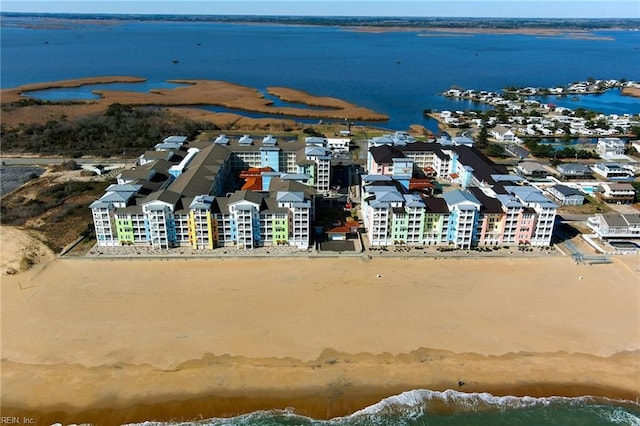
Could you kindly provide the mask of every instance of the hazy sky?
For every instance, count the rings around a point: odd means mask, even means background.
[[[613,17],[640,18],[640,0],[557,0],[553,1],[545,0],[404,0],[397,1],[367,0],[297,0],[281,1],[259,0],[237,0],[231,1],[209,0],[166,1],[150,0],[113,0],[109,1],[91,0],[3,0],[0,4],[0,10],[8,12],[32,12],[109,13],[182,14],[292,15],[347,16],[415,16],[448,17],[535,17],[558,18],[574,17],[583,18],[606,18]]]

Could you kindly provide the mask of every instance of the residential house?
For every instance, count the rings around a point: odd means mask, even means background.
[[[600,239],[623,238],[640,238],[640,214],[625,214],[611,213],[609,214],[597,214],[591,217],[587,220],[587,224]]]
[[[634,177],[634,173],[631,167],[626,167],[619,163],[596,163],[592,168],[594,173],[608,180],[633,180]]]
[[[610,156],[620,156],[624,155],[625,151],[625,141],[619,138],[599,138],[596,147],[596,151],[599,155],[603,157]]]
[[[562,205],[582,205],[584,202],[584,194],[579,190],[575,188],[564,185],[558,184],[547,188],[547,192]]]
[[[635,196],[635,188],[629,183],[615,182],[617,183],[604,183],[600,185],[600,190],[597,195],[599,199],[607,203],[614,204],[630,204],[634,202]]]
[[[560,174],[563,179],[590,179],[592,176],[592,171],[590,167],[584,164],[578,163],[562,163],[556,167]]]
[[[517,140],[515,134],[511,129],[501,125],[498,125],[491,129],[489,133],[497,140],[503,142],[516,142]]]
[[[525,178],[539,179],[547,177],[548,173],[547,169],[540,163],[533,161],[520,161],[515,167],[516,171],[522,176],[527,177]]]

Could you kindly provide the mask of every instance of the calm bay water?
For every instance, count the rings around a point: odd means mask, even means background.
[[[592,40],[520,35],[443,35],[415,32],[393,32],[377,33],[346,31],[337,28],[180,22],[126,22],[91,24],[68,23],[57,27],[37,25],[27,28],[3,17],[0,31],[1,55],[0,87],[7,88],[24,84],[96,76],[126,75],[147,78],[147,83],[116,87],[147,91],[153,88],[172,87],[165,82],[171,79],[201,79],[224,80],[265,90],[268,86],[287,86],[323,96],[338,97],[389,115],[391,120],[380,125],[392,129],[406,129],[412,123],[423,124],[434,130],[434,124],[421,116],[424,108],[456,110],[481,107],[468,102],[446,99],[438,94],[452,86],[497,91],[507,86],[556,86],[590,78],[640,80],[640,32],[597,32],[598,36],[612,40]],[[259,412],[230,419],[213,419],[191,424],[222,425],[507,425],[640,425],[640,406],[634,403],[578,398],[496,398],[483,394],[438,393],[424,390],[417,390],[388,399],[351,416],[327,421],[319,421],[280,411]],[[608,113],[640,113],[640,100],[622,96],[614,91],[601,95],[583,96],[577,102],[570,99],[554,100],[556,104],[573,108],[582,107]],[[86,89],[66,89],[53,95],[53,100],[68,97],[86,99],[91,96]],[[435,400],[441,410],[431,410]]]
[[[338,97],[389,115],[391,120],[380,125],[393,129],[405,129],[412,123],[433,125],[421,115],[424,109],[463,109],[480,107],[469,102],[449,100],[438,94],[452,86],[497,91],[507,86],[555,86],[589,78],[640,80],[640,32],[624,31],[603,31],[595,34],[603,39],[590,40],[522,35],[441,35],[424,32],[392,32],[376,33],[348,31],[332,27],[311,27],[183,22],[147,22],[129,21],[100,24],[83,24],[71,23],[54,28],[13,26],[11,19],[3,19],[1,31],[1,88],[14,87],[20,84],[105,75],[129,75],[147,78],[146,86],[157,87],[169,79],[209,79],[230,81],[263,90],[269,86],[285,86],[307,91],[313,94]],[[640,113],[640,100],[605,94],[584,99],[577,105],[608,113]]]

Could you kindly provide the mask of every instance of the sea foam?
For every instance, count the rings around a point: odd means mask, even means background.
[[[296,413],[294,409],[259,411],[231,418],[215,418],[186,422],[147,422],[135,424],[135,426],[285,426],[389,426],[430,424],[434,417],[461,417],[456,421],[445,423],[455,425],[486,424],[487,418],[492,419],[498,424],[516,424],[536,425],[540,424],[565,425],[564,421],[577,416],[586,420],[586,424],[640,426],[640,405],[632,401],[623,401],[591,396],[575,397],[537,397],[495,396],[489,393],[466,393],[455,390],[437,391],[420,389],[405,392],[384,399],[379,402],[347,416],[324,420],[317,420]],[[476,413],[480,414],[484,413],[484,420],[472,418]]]

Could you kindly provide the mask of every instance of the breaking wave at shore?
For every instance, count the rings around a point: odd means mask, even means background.
[[[506,396],[500,397],[485,393],[465,393],[452,390],[441,392],[426,390],[413,390],[387,398],[348,416],[325,420],[317,420],[297,414],[292,410],[279,410],[259,411],[231,418],[217,418],[187,422],[145,422],[130,425],[143,426],[204,426],[290,426],[294,425],[307,426],[392,426],[411,425],[449,426],[464,425],[473,426],[496,425],[561,425],[602,426],[611,425],[640,426],[640,405],[631,401],[623,401],[589,396],[573,398],[565,397],[551,397],[543,398]]]

